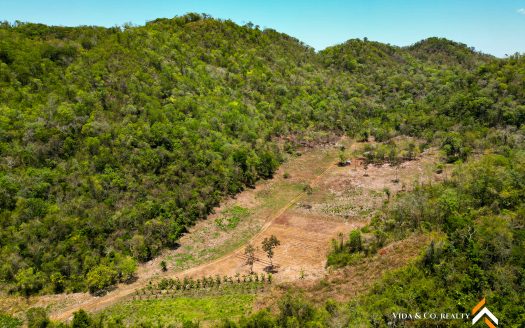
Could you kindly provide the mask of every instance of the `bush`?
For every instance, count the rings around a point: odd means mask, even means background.
[[[361,251],[363,247],[362,243],[361,232],[358,230],[353,230],[350,234],[348,244],[349,249],[352,253]]]
[[[72,324],[72,328],[91,328],[93,324],[93,322],[88,313],[81,309],[80,311],[75,312],[73,317]]]
[[[200,326],[199,322],[188,321],[184,321],[182,325],[182,328],[199,328]]]
[[[122,282],[128,282],[132,280],[134,278],[137,267],[137,263],[136,260],[129,256],[124,256],[126,257],[120,257],[116,263],[116,269],[118,273],[118,280]]]
[[[5,328],[17,328],[22,326],[22,320],[20,320],[16,318],[14,318],[6,314],[4,314],[0,312],[0,327]]]
[[[272,328],[277,327],[275,320],[268,310],[263,310],[254,314],[247,318],[242,318],[239,322],[239,327],[254,328]]]
[[[44,308],[36,307],[38,308],[33,308],[29,309],[26,313],[28,328],[43,328],[50,327],[51,323]]]
[[[280,310],[278,321],[281,326],[285,327],[290,326],[295,326],[290,324],[295,321],[298,325],[298,327],[305,327],[307,322],[311,321],[314,317],[315,313],[315,309],[308,303],[306,302],[300,297],[296,295],[292,295],[288,294],[280,301],[279,306],[279,312]]]
[[[19,291],[21,291],[26,297],[40,290],[43,286],[45,282],[45,276],[40,272],[35,272],[33,268],[28,268],[19,271],[15,277],[16,281],[16,285]]]
[[[332,266],[338,268],[350,265],[356,263],[357,263],[362,259],[364,258],[364,255],[359,253],[353,253],[341,252],[339,253],[332,253],[328,255],[327,262],[327,266]]]
[[[105,265],[98,265],[87,274],[87,285],[91,293],[96,293],[103,292],[107,287],[111,286],[117,282],[118,273],[116,270]]]

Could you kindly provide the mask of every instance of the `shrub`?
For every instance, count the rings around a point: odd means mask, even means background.
[[[90,271],[87,275],[87,285],[91,293],[97,293],[102,292],[108,287],[116,283],[117,281],[118,274],[116,270],[105,265],[98,265]]]
[[[93,324],[93,322],[89,315],[82,309],[76,312],[75,312],[73,317],[72,324],[72,328],[91,328]]]
[[[50,327],[51,323],[48,317],[45,309],[40,307],[36,307],[38,308],[30,308],[26,313],[28,328],[43,328]]]

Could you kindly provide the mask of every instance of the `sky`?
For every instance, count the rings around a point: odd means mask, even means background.
[[[480,51],[502,57],[518,52],[525,53],[525,0],[431,0],[325,0],[321,1],[273,0],[260,1],[234,0],[151,0],[147,1],[129,0],[84,0],[0,0],[0,20],[32,22],[68,26],[89,25],[112,26],[130,23],[141,25],[156,18],[179,16],[189,12],[206,13],[216,18],[230,19],[239,24],[251,22],[263,28],[271,28],[290,35],[319,50],[345,41],[352,38],[364,38],[400,46],[405,46],[432,36],[443,37],[469,45]]]

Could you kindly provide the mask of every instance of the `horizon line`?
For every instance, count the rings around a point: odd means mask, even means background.
[[[312,49],[317,53],[336,46],[342,45],[352,40],[359,40],[367,42],[374,42],[394,47],[403,48],[407,48],[413,46],[418,43],[433,38],[441,39],[453,42],[467,47],[472,51],[479,54],[489,56],[500,59],[504,59],[512,56],[525,54],[525,49],[523,52],[517,51],[511,54],[505,54],[503,58],[497,55],[481,51],[472,46],[467,43],[442,36],[433,35],[425,37],[414,42],[406,45],[393,44],[389,42],[385,42],[369,39],[371,38],[365,36],[361,38],[357,37],[347,39],[341,42],[332,44],[321,49],[317,49],[299,38],[285,32],[280,31],[275,28],[260,25],[250,21],[239,23],[230,18],[223,18],[215,17],[209,14],[193,12],[188,12],[182,15],[176,15],[172,17],[159,17],[149,20],[147,20],[143,23],[126,22],[119,24],[114,24],[110,26],[106,25],[88,24],[71,25],[61,24],[49,24],[41,22],[26,21],[16,20],[11,22],[5,19],[0,21],[0,23],[6,23],[13,27],[17,24],[28,24],[43,25],[49,27],[76,28],[85,27],[94,27],[110,29],[111,28],[137,28],[144,27],[148,24],[160,19],[165,19],[170,20],[190,15],[191,14],[197,14],[203,19],[210,19],[223,22],[231,22],[240,27],[254,28],[249,26],[250,24],[262,32],[266,30],[272,30],[293,38],[300,42],[303,45]]]

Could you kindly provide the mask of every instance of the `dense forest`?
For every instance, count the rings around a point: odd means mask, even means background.
[[[404,212],[402,205],[385,213],[390,218],[372,223],[371,229],[380,229],[393,238],[401,232],[380,226],[395,219],[411,229],[442,225],[449,241],[433,246],[421,266],[415,268],[422,285],[431,273],[432,282],[454,280],[447,266],[477,263],[471,269],[486,272],[481,281],[469,282],[472,292],[500,284],[495,276],[515,279],[506,288],[523,288],[523,160],[523,124],[525,120],[525,57],[518,54],[502,59],[482,54],[462,44],[434,37],[404,48],[358,39],[317,52],[290,36],[249,24],[242,26],[195,13],[180,17],[151,21],[144,26],[100,27],[55,27],[28,23],[0,24],[0,279],[3,291],[25,295],[95,290],[132,278],[138,262],[153,259],[163,248],[176,247],[179,237],[196,221],[205,218],[221,200],[255,184],[256,180],[270,178],[287,153],[299,144],[330,135],[346,135],[361,140],[387,141],[399,135],[413,136],[440,147],[450,163],[466,161],[473,155],[495,153],[462,167],[464,178],[419,191],[415,203],[445,206],[448,214],[425,213],[417,219]],[[502,234],[488,238],[485,232],[465,240],[463,230],[479,219],[481,231]],[[330,256],[343,266],[350,248]],[[378,304],[362,303],[355,306],[355,316]],[[392,284],[386,284],[376,295],[391,293]],[[444,255],[454,258],[441,266]],[[496,273],[493,264],[504,266]]]

